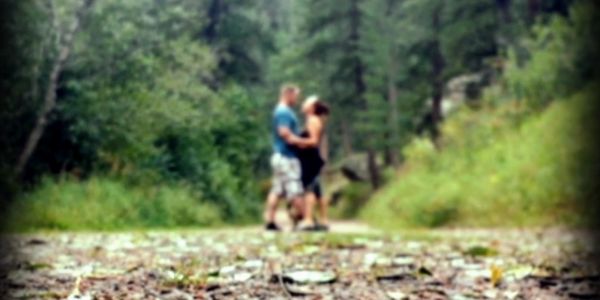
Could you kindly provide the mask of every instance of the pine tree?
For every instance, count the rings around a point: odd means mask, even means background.
[[[380,174],[376,159],[377,155],[376,151],[378,139],[373,129],[365,126],[372,119],[377,108],[368,101],[367,90],[367,64],[363,46],[366,40],[364,28],[366,24],[365,15],[364,0],[354,0],[339,2],[313,0],[307,3],[307,14],[303,28],[306,38],[305,53],[307,58],[313,62],[313,71],[322,83],[319,87],[325,99],[333,104],[333,110],[339,125],[334,128],[339,134],[346,155],[351,154],[355,149],[364,150],[367,154],[367,162],[372,186],[377,188],[381,183]],[[359,134],[367,138],[357,140],[353,139],[353,134]]]

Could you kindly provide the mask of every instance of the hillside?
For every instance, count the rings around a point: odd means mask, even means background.
[[[495,106],[489,105],[476,109],[465,108],[449,118],[443,127],[444,137],[441,148],[438,152],[429,140],[415,139],[404,151],[406,162],[396,177],[370,199],[360,216],[372,224],[388,228],[404,227],[469,226],[498,226],[553,225],[562,224],[579,225],[585,222],[585,217],[578,213],[580,201],[593,184],[593,179],[586,175],[590,165],[586,157],[591,157],[593,150],[583,142],[586,138],[584,129],[593,122],[594,116],[586,104],[593,99],[590,93],[581,93],[569,99],[554,102],[540,112],[527,112],[521,102],[513,101]]]

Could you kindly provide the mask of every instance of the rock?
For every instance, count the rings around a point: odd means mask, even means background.
[[[342,173],[345,177],[351,181],[355,181],[363,182],[368,180],[369,176],[366,154],[356,154],[346,158],[342,161],[340,169]]]
[[[469,103],[480,98],[482,91],[489,83],[491,73],[483,71],[485,72],[463,74],[449,79],[446,84],[441,104],[442,116],[446,116],[465,103]],[[426,111],[430,113],[432,106],[432,100],[430,97],[426,102]],[[423,123],[418,127],[423,127],[428,121],[426,119],[430,117],[429,113],[419,122]]]
[[[444,98],[452,102],[459,103],[467,101],[476,99],[480,96],[482,88],[486,85],[486,77],[484,73],[472,73],[470,74],[465,74],[454,77],[449,80],[446,85],[446,92]]]

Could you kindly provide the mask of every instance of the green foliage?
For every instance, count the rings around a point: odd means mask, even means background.
[[[509,58],[504,76],[510,89],[515,96],[534,108],[542,106],[557,98],[563,97],[583,88],[589,80],[597,79],[600,74],[596,63],[591,63],[600,53],[597,43],[593,42],[600,32],[600,28],[597,24],[598,10],[595,3],[580,1],[573,6],[568,19],[561,16],[553,16],[547,24],[539,24],[535,26],[533,36],[524,40],[521,47],[514,47],[509,53]]]
[[[124,185],[171,185],[175,188],[183,184],[196,194],[201,194],[219,209],[221,218],[241,223],[257,219],[262,200],[255,184],[266,167],[258,168],[267,156],[266,123],[263,119],[262,102],[252,99],[252,93],[236,83],[246,83],[241,78],[260,76],[254,65],[263,63],[253,54],[239,53],[241,48],[255,49],[258,54],[266,46],[252,39],[248,32],[239,32],[239,25],[248,31],[263,26],[254,15],[242,14],[238,7],[229,5],[221,14],[223,24],[213,40],[198,39],[198,33],[203,32],[209,24],[202,21],[209,3],[192,1],[172,0],[168,4],[155,1],[108,1],[99,1],[85,21],[85,26],[77,37],[72,59],[61,77],[57,108],[28,169],[28,174],[34,174],[30,180],[34,183],[40,174],[67,172],[85,176],[106,175],[121,179]],[[55,7],[60,23],[69,24],[75,3],[63,2]],[[240,77],[232,83],[222,77],[224,72],[232,78]],[[215,79],[220,81],[217,90],[212,84]],[[244,34],[245,39],[239,40],[234,34]],[[249,4],[243,7],[249,10],[254,6]],[[237,24],[235,20],[244,20],[244,24]]]
[[[93,177],[84,181],[67,178],[57,180],[46,178],[35,191],[27,194],[9,207],[6,220],[8,229],[19,231],[39,229],[76,230],[111,230],[141,228],[161,228],[203,226],[210,226],[220,223],[220,216],[219,209],[214,205],[203,201],[188,188],[184,186],[168,185],[144,186],[132,186],[125,184],[120,180],[100,177]]]
[[[591,125],[588,110],[594,94],[588,91],[566,101],[553,103],[543,114],[529,116],[525,121],[520,121],[522,112],[517,102],[509,102],[497,108],[487,107],[479,111],[464,109],[444,124],[443,150],[437,153],[429,141],[418,139],[405,149],[406,163],[404,173],[373,196],[361,216],[374,224],[390,228],[403,227],[431,227],[446,225],[481,226],[507,226],[565,224],[584,224],[593,213],[589,210],[577,218],[582,192],[588,191],[594,179],[580,174],[591,168],[588,163],[593,151],[586,141],[585,127]]]
[[[597,68],[589,62],[598,56],[598,47],[589,42],[598,31],[598,27],[594,21],[598,11],[592,2],[580,1],[573,6],[568,18],[552,15],[542,19],[533,29],[534,35],[516,44],[511,50],[503,79],[508,91],[499,84],[486,90],[482,107],[478,109],[463,109],[446,121],[443,126],[442,151],[438,151],[428,139],[416,138],[404,151],[406,162],[402,175],[375,195],[363,212],[364,218],[382,226],[393,227],[402,226],[431,227],[449,225],[487,226],[496,225],[513,226],[517,225],[588,224],[597,208],[591,199],[595,199],[593,185],[594,167],[588,163],[594,159],[591,138],[586,132],[592,127],[594,90],[598,76]],[[566,99],[559,104],[552,100]]]
[[[21,179],[13,176],[13,168],[38,117],[51,72],[60,51],[61,38],[74,19],[80,1],[40,1],[26,0],[1,3],[0,32],[8,36],[0,48],[2,62],[0,85],[0,198],[26,193],[16,200],[32,206],[34,215],[45,207],[39,199],[51,198],[58,204],[63,190],[67,202],[80,204],[75,195],[88,197],[81,191],[99,188],[126,203],[129,196],[133,202],[156,189],[212,207],[225,222],[245,222],[258,220],[268,171],[269,142],[268,121],[281,82],[299,82],[306,94],[318,94],[333,107],[328,129],[333,159],[358,151],[368,151],[371,158],[382,157],[387,165],[423,126],[431,112],[430,98],[441,99],[444,82],[454,75],[483,71],[511,46],[504,82],[510,95],[498,84],[494,100],[523,99],[530,110],[585,87],[589,78],[598,78],[598,69],[590,63],[597,55],[596,10],[582,0],[567,15],[568,0],[541,0],[538,12],[529,8],[527,0],[499,1],[458,0],[448,1],[426,0],[273,1],[195,0],[99,0],[83,19],[70,56],[57,78],[56,107],[49,116],[47,125]],[[501,108],[461,114],[445,125],[442,145],[470,163],[481,159],[465,152],[484,153],[496,141],[510,138],[528,114],[511,112],[508,105]],[[468,181],[447,185],[446,171],[463,169],[450,159],[441,157],[430,142],[424,139],[412,143],[405,151],[410,165],[427,166],[433,174],[413,184],[442,186],[444,198],[423,196],[419,203],[427,211],[412,223],[434,226],[453,222],[462,216],[462,194]],[[349,200],[345,215],[355,215],[372,191],[365,185],[350,185],[345,193]],[[32,227],[107,228],[103,223],[63,225],[56,215],[52,224]],[[86,181],[40,179],[70,177],[69,173]],[[531,24],[535,24],[534,35],[523,40]],[[502,157],[503,148],[485,155]],[[157,209],[167,200],[156,196]],[[108,201],[107,207],[121,207]]]

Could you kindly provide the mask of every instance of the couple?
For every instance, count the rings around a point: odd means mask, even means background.
[[[266,229],[276,231],[281,230],[275,222],[275,215],[278,203],[281,198],[286,198],[290,207],[290,216],[299,230],[310,231],[328,230],[327,219],[327,204],[322,194],[319,178],[319,174],[325,162],[325,152],[323,148],[325,122],[330,110],[317,96],[312,96],[306,99],[302,105],[302,111],[305,115],[306,129],[301,133],[296,115],[292,108],[296,104],[300,94],[300,88],[294,85],[284,85],[280,91],[279,102],[273,113],[272,127],[273,153],[271,160],[273,174],[272,187],[268,195],[265,212]],[[313,208],[318,201],[320,209],[320,221],[316,223],[313,218]]]

